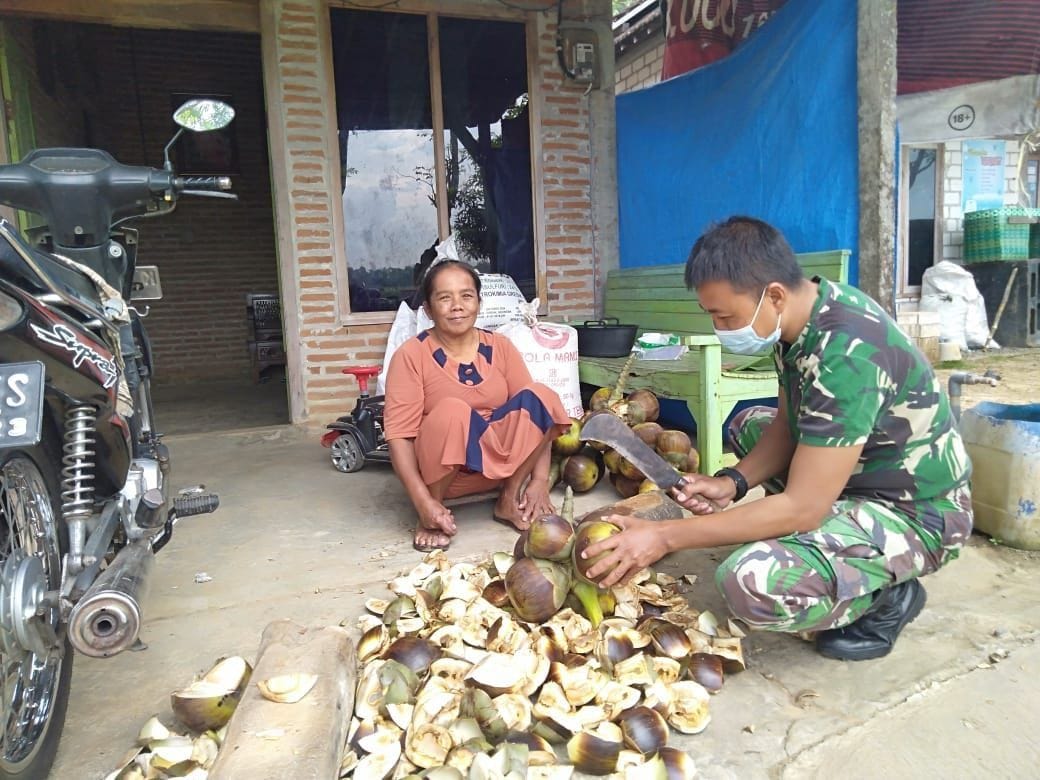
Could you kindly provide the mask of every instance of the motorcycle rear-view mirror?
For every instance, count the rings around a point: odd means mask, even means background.
[[[228,104],[218,100],[206,99],[193,99],[182,104],[173,114],[174,121],[183,128],[197,132],[205,132],[221,129],[227,126],[235,118],[235,110]]]

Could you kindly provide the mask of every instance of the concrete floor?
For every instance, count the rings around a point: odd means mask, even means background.
[[[102,779],[132,743],[141,725],[154,713],[169,721],[168,694],[224,654],[254,654],[263,628],[272,619],[288,617],[308,625],[347,622],[352,628],[366,597],[385,595],[385,582],[420,559],[410,546],[411,508],[388,467],[371,466],[353,476],[334,472],[317,440],[319,432],[279,427],[218,434],[170,436],[176,485],[203,482],[221,494],[222,510],[211,516],[185,520],[159,559],[146,607],[145,650],[103,660],[76,657],[68,722],[52,776],[58,780]],[[925,580],[930,602],[888,658],[856,664],[823,660],[805,643],[791,636],[754,634],[746,642],[749,670],[730,679],[712,702],[713,721],[703,734],[674,740],[691,753],[705,778],[898,777],[1036,777],[1040,758],[1040,604],[1039,555],[996,546],[977,536],[959,561]],[[461,531],[450,553],[455,560],[482,559],[492,550],[511,549],[515,535],[491,520],[489,502],[457,509]],[[686,552],[661,562],[664,572],[699,574],[690,601],[723,614],[710,574],[725,550]],[[612,491],[603,485],[578,499],[579,512],[613,501]],[[208,572],[213,581],[195,584],[197,572]]]
[[[285,424],[289,422],[287,391],[284,374],[280,369],[272,368],[265,374],[266,380],[258,384],[236,380],[224,380],[185,384],[157,385],[153,387],[153,401],[158,430],[166,435],[186,434],[245,429]]]

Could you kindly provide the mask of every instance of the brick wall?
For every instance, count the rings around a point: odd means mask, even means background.
[[[182,198],[174,214],[140,222],[140,262],[159,265],[165,298],[153,303],[147,323],[157,361],[157,381],[170,383],[219,378],[250,378],[245,293],[278,291],[259,36],[246,34],[100,28],[105,36],[103,82],[109,85],[103,96],[103,145],[124,162],[161,166],[162,150],[176,128],[172,121],[171,92],[198,92],[230,95],[235,108],[234,132],[237,143],[239,173],[232,178],[238,202],[196,198]],[[140,114],[132,108],[139,101]]]
[[[281,151],[273,161],[286,331],[298,335],[288,344],[290,362],[301,368],[290,375],[290,398],[293,420],[319,422],[350,410],[356,390],[355,382],[339,372],[346,363],[380,363],[389,327],[385,317],[350,315],[347,311],[346,263],[342,249],[341,207],[338,189],[338,152],[332,144],[336,128],[331,80],[326,75],[331,56],[326,5],[318,0],[271,0],[260,7],[272,147]],[[555,60],[555,15],[513,12],[493,0],[462,0],[450,4],[452,13],[480,17],[482,11],[519,19],[534,18],[534,40],[528,43],[536,64],[531,107],[535,135],[541,139],[541,179],[535,181],[536,200],[544,206],[543,241],[536,248],[538,262],[544,263],[548,312],[553,316],[581,318],[594,311],[598,252],[612,243],[593,217],[596,198],[615,198],[615,181],[597,174],[613,165],[593,156],[590,126],[613,129],[613,113],[584,95],[585,87],[566,83]],[[610,8],[605,0],[565,4],[565,20],[579,18],[608,30]]]
[[[6,32],[6,42],[18,50],[13,54],[23,63],[22,76],[25,80],[33,113],[33,126],[36,146],[77,146],[87,143],[89,134],[86,125],[86,117],[95,113],[96,109],[91,89],[94,83],[91,69],[77,67],[81,49],[67,32],[62,32],[59,25],[43,21],[8,17],[2,19]],[[44,62],[38,61],[36,41],[42,37]],[[19,139],[21,155],[29,151],[27,144],[31,139]],[[64,53],[64,58],[54,58],[56,52]]]
[[[7,19],[10,38],[26,51],[24,59],[36,69],[31,34],[33,25],[45,27],[55,53],[56,87],[53,96],[45,93],[38,73],[30,73],[30,93],[37,146],[82,145],[90,141],[125,163],[161,166],[163,147],[177,128],[172,121],[171,93],[194,91],[232,95],[237,114],[235,124],[240,173],[233,178],[239,202],[184,198],[173,214],[135,224],[140,230],[140,263],[159,266],[165,299],[153,303],[146,324],[153,343],[158,382],[185,382],[221,378],[249,379],[250,372],[244,295],[248,292],[278,292],[259,37],[255,35],[118,28],[98,25]],[[68,64],[70,45],[93,56],[88,70],[74,58]]]
[[[665,45],[664,35],[660,34],[652,36],[626,51],[618,57],[615,71],[616,91],[619,94],[659,83],[661,76]]]

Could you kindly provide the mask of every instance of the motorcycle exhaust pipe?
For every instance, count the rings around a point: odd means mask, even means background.
[[[140,539],[125,546],[76,604],[71,613],[69,623],[69,639],[75,650],[92,657],[109,657],[123,651],[135,642],[141,627],[142,618],[140,604],[146,594],[154,562],[154,554],[147,539]]]

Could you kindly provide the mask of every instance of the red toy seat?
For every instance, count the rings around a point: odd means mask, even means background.
[[[342,373],[353,375],[358,383],[361,395],[368,396],[368,380],[372,377],[378,375],[381,369],[377,366],[351,366],[342,369]]]

